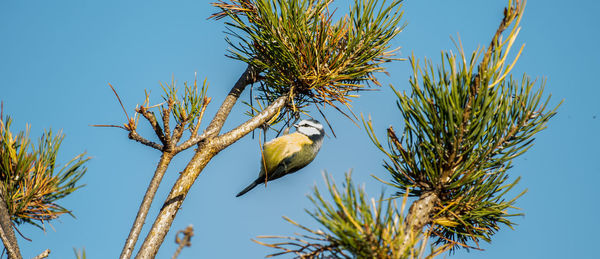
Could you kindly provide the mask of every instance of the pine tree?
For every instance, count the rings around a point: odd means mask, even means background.
[[[278,240],[273,242],[257,242],[282,251],[271,255],[294,254],[300,258],[431,258],[450,250],[479,248],[480,240],[489,242],[502,225],[512,227],[511,217],[522,214],[509,211],[524,192],[510,198],[508,193],[520,180],[509,181],[508,173],[514,159],[524,153],[532,146],[535,134],[544,129],[558,107],[548,108],[550,97],[543,97],[544,81],[536,87],[536,81],[525,75],[516,79],[510,73],[522,51],[522,46],[513,60],[509,61],[509,53],[520,30],[519,24],[526,2],[510,0],[504,12],[504,16],[489,45],[466,54],[459,41],[457,53],[441,52],[442,63],[436,66],[426,59],[422,64],[413,57],[409,58],[413,73],[410,79],[410,93],[400,92],[391,87],[397,97],[397,105],[405,127],[399,134],[391,126],[387,130],[387,146],[382,145],[370,120],[363,119],[368,135],[386,158],[383,166],[390,173],[391,181],[385,182],[397,191],[390,197],[382,196],[369,202],[364,190],[355,188],[348,173],[344,186],[338,187],[327,178],[328,191],[333,201],[328,203],[316,187],[311,198],[316,208],[310,214],[325,230],[307,228],[287,218],[310,234],[297,237],[266,236],[261,238]],[[409,197],[416,197],[406,214],[402,213]],[[400,209],[396,204],[396,198],[402,198]]]

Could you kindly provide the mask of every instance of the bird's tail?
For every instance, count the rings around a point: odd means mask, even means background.
[[[236,197],[238,197],[246,193],[256,187],[261,181],[255,181],[252,183],[236,195]]]

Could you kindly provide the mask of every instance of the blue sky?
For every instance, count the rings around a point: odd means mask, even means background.
[[[225,57],[224,22],[205,19],[216,10],[205,1],[4,1],[0,2],[0,97],[4,102],[4,111],[14,118],[13,129],[23,129],[28,122],[35,138],[46,128],[62,129],[66,136],[58,156],[61,164],[85,150],[93,158],[83,182],[87,185],[60,203],[73,211],[76,217],[63,216],[44,231],[28,226],[21,226],[19,230],[34,242],[18,239],[24,256],[29,259],[47,248],[52,249],[51,258],[74,258],[72,249],[85,247],[89,258],[114,258],[118,256],[159,157],[159,152],[128,140],[125,130],[93,127],[89,124],[119,124],[124,122],[124,116],[107,83],[114,85],[129,111],[144,100],[144,89],[151,90],[154,103],[160,100],[160,82],[170,81],[173,75],[180,84],[194,79],[194,73],[210,82],[209,95],[214,99],[206,113],[212,115],[244,68],[245,64]],[[547,78],[546,93],[552,94],[552,104],[565,100],[546,130],[537,135],[535,146],[515,162],[509,174],[523,177],[516,190],[529,190],[516,204],[526,216],[515,218],[516,229],[502,228],[489,244],[480,244],[485,251],[457,252],[450,258],[593,258],[600,228],[597,218],[600,175],[599,155],[600,135],[600,88],[595,77],[600,65],[600,55],[597,49],[600,5],[594,1],[550,1],[528,1],[518,43],[527,45],[513,73],[519,77],[525,72],[533,78]],[[355,183],[363,183],[370,194],[377,195],[384,187],[369,175],[390,179],[381,165],[383,155],[371,144],[364,131],[332,111],[327,111],[336,129],[337,138],[327,138],[319,155],[312,164],[295,174],[273,182],[267,189],[260,187],[240,198],[233,196],[255,178],[259,168],[258,139],[247,136],[215,157],[195,182],[156,258],[170,258],[175,248],[174,233],[190,224],[196,228],[191,247],[184,249],[180,258],[260,258],[273,251],[249,241],[257,235],[289,235],[299,230],[281,219],[284,215],[306,225],[316,227],[315,222],[303,211],[313,207],[306,197],[313,185],[323,186],[321,171],[326,170],[340,183],[345,172],[352,169]],[[450,37],[459,34],[467,52],[488,43],[501,17],[506,0],[482,1],[407,0],[404,5],[406,28],[392,43],[402,47],[400,57],[406,57],[412,53],[418,58],[428,57],[438,62],[440,50],[454,50]],[[377,134],[384,136],[387,125],[400,126],[400,116],[389,88],[383,87],[379,91],[363,93],[354,103],[354,112],[372,115]],[[176,157],[161,185],[151,215],[155,215],[176,178],[193,153],[189,151]],[[378,75],[384,85],[392,84],[400,90],[408,89],[409,62],[397,62],[386,66],[391,76]],[[243,105],[236,105],[224,128],[231,129],[245,119]],[[151,132],[146,128],[140,132],[148,136]]]

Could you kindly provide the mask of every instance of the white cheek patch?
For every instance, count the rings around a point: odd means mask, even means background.
[[[307,136],[315,135],[319,135],[320,133],[321,132],[317,129],[312,127],[301,127],[297,130]]]
[[[323,126],[322,125],[309,120],[306,120],[302,122],[301,125],[305,125],[316,128],[316,129],[321,130],[323,129]]]

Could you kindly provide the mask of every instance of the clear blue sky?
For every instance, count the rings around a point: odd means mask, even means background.
[[[87,175],[82,180],[87,186],[60,203],[73,211],[77,218],[63,216],[44,232],[28,225],[19,228],[32,242],[18,238],[24,257],[30,258],[49,247],[52,251],[51,258],[74,258],[72,248],[85,248],[90,258],[114,258],[118,256],[160,153],[127,139],[125,130],[93,127],[89,124],[121,124],[125,118],[107,83],[115,85],[129,112],[144,98],[144,89],[151,89],[154,102],[158,102],[161,91],[158,83],[171,80],[173,74],[179,83],[193,80],[195,72],[210,83],[209,95],[214,99],[206,114],[211,115],[245,67],[242,63],[225,57],[224,21],[205,20],[215,9],[204,1],[11,1],[0,1],[0,99],[4,101],[4,111],[14,118],[13,129],[24,129],[27,122],[36,138],[46,128],[62,129],[66,136],[58,159],[62,165],[76,154],[85,151],[92,157]],[[526,43],[524,52],[514,71],[519,77],[524,71],[533,77],[548,78],[546,92],[552,94],[554,105],[564,98],[564,103],[545,131],[537,135],[535,146],[517,161],[510,174],[524,178],[516,189],[529,192],[516,203],[526,215],[516,218],[516,229],[502,228],[489,244],[480,244],[486,251],[458,252],[451,258],[591,258],[597,255],[598,231],[600,166],[598,162],[600,141],[600,89],[596,75],[600,67],[598,2],[590,1],[528,1],[518,44]],[[355,182],[364,183],[369,193],[378,194],[383,187],[369,175],[390,179],[380,164],[383,157],[369,141],[364,130],[329,110],[338,138],[326,138],[320,154],[313,163],[298,173],[273,182],[267,189],[260,187],[240,198],[233,196],[255,178],[259,167],[258,140],[246,137],[218,155],[198,178],[176,219],[157,258],[170,258],[175,248],[174,233],[190,224],[196,229],[192,247],[184,249],[180,258],[260,258],[273,251],[249,241],[257,235],[289,235],[299,230],[282,220],[283,215],[310,226],[317,225],[303,210],[312,207],[306,196],[315,184],[322,186],[321,171],[326,170],[341,183],[344,172],[353,169]],[[392,43],[402,47],[401,56],[431,57],[437,62],[441,50],[454,49],[450,37],[459,33],[466,50],[487,44],[502,15],[504,0],[482,1],[407,0],[404,7],[407,27]],[[356,113],[371,114],[379,136],[384,136],[387,125],[400,125],[400,117],[389,88],[383,87],[381,91],[364,93],[354,104]],[[155,215],[177,176],[192,154],[188,152],[177,157],[167,173],[150,215]],[[408,89],[409,62],[398,62],[387,66],[391,76],[379,75],[385,86],[392,83],[399,89]],[[237,105],[224,129],[230,129],[243,120],[244,105]]]

